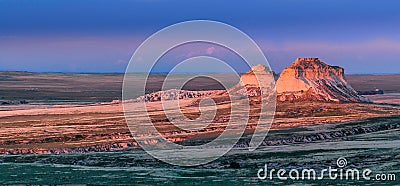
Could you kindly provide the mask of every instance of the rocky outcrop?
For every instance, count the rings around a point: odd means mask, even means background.
[[[274,75],[265,65],[259,64],[252,67],[252,69],[242,75],[238,84],[232,87],[228,90],[231,94],[235,94],[252,97],[260,96],[263,93],[270,93],[274,87],[275,83]],[[176,100],[197,98],[210,97],[223,96],[227,96],[227,90],[214,90],[195,91],[183,90],[171,89],[147,94],[143,96],[137,98],[136,101],[143,102],[154,102],[164,100]]]
[[[188,99],[206,97],[213,95],[220,95],[226,93],[226,91],[224,90],[220,90],[200,91],[191,91],[185,90],[169,89],[171,90],[160,91],[152,93],[147,94],[143,96],[138,97],[135,101],[144,102],[154,102],[164,100],[164,101],[171,100],[175,100]]]
[[[263,64],[259,64],[254,66],[249,71],[241,75],[240,81],[239,84],[229,89],[229,92],[234,94],[237,93],[242,96],[255,97],[262,95],[270,94],[272,93],[274,88],[275,88],[275,84],[274,73],[264,65]]]
[[[240,80],[242,84],[249,88],[271,88],[269,87],[273,86],[273,76],[272,72],[269,71],[265,65],[259,64],[257,65],[252,67],[250,71],[247,72],[241,76]]]
[[[337,66],[330,66],[316,58],[297,58],[293,64],[283,70],[277,82],[276,87],[278,95],[278,101],[322,101],[345,102],[369,102],[369,100],[359,95],[346,81],[344,75],[344,69]]]
[[[329,131],[325,132],[313,133],[301,135],[293,135],[289,137],[279,137],[272,139],[267,137],[261,144],[261,146],[276,146],[292,144],[302,144],[311,143],[319,141],[333,141],[342,140],[347,137],[358,135],[390,130],[395,130],[400,128],[400,123],[386,123],[382,124],[368,127],[363,127],[359,126],[346,128],[339,130]],[[246,142],[240,142],[234,146],[236,147],[243,148],[249,147],[249,140],[243,140]]]
[[[346,81],[344,75],[344,69],[337,66],[330,66],[316,58],[297,58],[293,64],[283,70],[275,86],[274,74],[265,66],[261,64],[252,67],[252,69],[242,75],[239,84],[229,89],[228,92],[244,96],[255,97],[262,95],[266,93],[270,94],[276,86],[278,101],[317,101],[340,102],[370,102],[367,98],[359,95]],[[171,89],[173,90],[162,91],[151,93],[140,97],[135,101],[142,101],[151,102],[165,100],[175,100],[219,96],[228,93],[224,90],[191,91]]]

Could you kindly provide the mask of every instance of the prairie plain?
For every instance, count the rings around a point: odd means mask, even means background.
[[[25,182],[38,184],[45,183],[89,183],[93,184],[150,183],[161,183],[165,184],[194,182],[204,184],[218,182],[225,183],[261,183],[257,178],[257,171],[265,163],[274,168],[304,167],[302,168],[333,166],[337,158],[344,157],[349,158],[351,166],[361,166],[372,169],[376,172],[398,171],[400,167],[399,151],[400,109],[397,101],[400,88],[394,81],[399,75],[347,75],[347,79],[356,90],[368,90],[381,89],[390,94],[368,96],[377,103],[278,102],[271,130],[260,148],[251,155],[245,154],[249,136],[244,135],[233,150],[223,157],[209,164],[188,168],[181,168],[159,162],[141,150],[132,137],[125,120],[121,102],[115,100],[121,100],[122,74],[72,74],[50,73],[0,72],[0,79],[0,152],[0,166],[3,171],[0,180],[4,183],[9,184]],[[227,114],[223,109],[215,119],[216,125],[205,130],[191,133],[169,129],[164,115],[154,114],[154,124],[166,128],[165,137],[177,143],[188,144],[206,142],[219,134],[226,122],[223,117]],[[201,84],[204,89],[219,89],[215,83],[204,80]],[[245,134],[250,134],[254,128],[248,124]],[[295,183],[291,181],[285,182],[275,180],[274,184]],[[186,113],[190,116],[198,115],[198,111]],[[229,103],[221,101],[221,107]],[[24,176],[14,177],[22,172]],[[187,89],[192,90],[188,84]],[[82,181],[83,176],[87,181]]]

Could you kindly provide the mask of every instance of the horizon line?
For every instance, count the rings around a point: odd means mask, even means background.
[[[127,72],[83,72],[85,71],[80,72],[76,71],[77,72],[71,72],[53,71],[26,71],[20,70],[22,71],[16,70],[0,70],[0,73],[4,73],[6,72],[13,73],[11,72],[18,73],[49,73],[68,74],[124,74]],[[345,73],[345,75],[400,75],[400,72],[396,73]],[[154,72],[150,74],[168,74],[168,72]],[[181,73],[184,74],[195,74],[197,73],[186,72]],[[215,72],[213,73],[207,73],[210,74],[225,74],[223,73]],[[143,73],[147,73],[145,72],[131,72],[134,73],[138,73],[136,74]],[[281,72],[279,73],[274,72],[276,71],[271,71],[278,75],[282,73]],[[230,74],[232,73],[228,73],[226,74]]]

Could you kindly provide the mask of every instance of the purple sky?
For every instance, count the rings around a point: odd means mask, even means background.
[[[298,57],[317,57],[330,64],[344,67],[347,73],[400,73],[400,19],[400,1],[337,1],[329,0],[325,1],[307,0],[300,3],[294,0],[258,1],[235,3],[228,1],[218,1],[206,0],[187,3],[183,1],[172,1],[166,2],[155,0],[148,1],[138,0],[95,1],[91,0],[53,1],[49,0],[35,1],[21,0],[23,1],[0,0],[0,70],[63,72],[124,72],[127,64],[133,52],[145,39],[158,30],[178,22],[196,19],[208,19],[224,22],[238,28],[253,38],[262,49],[270,63],[273,70],[279,72]],[[210,46],[181,49],[176,55],[205,54],[210,52]],[[221,50],[215,50],[211,53],[221,52]]]

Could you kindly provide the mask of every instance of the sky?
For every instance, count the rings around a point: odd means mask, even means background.
[[[260,47],[270,63],[272,70],[279,72],[294,61],[298,57],[317,57],[329,64],[343,66],[348,74],[377,74],[400,73],[400,1],[394,0],[313,0],[229,1],[204,0],[194,1],[128,0],[42,0],[38,1],[28,0],[0,0],[0,70],[47,72],[124,72],[134,51],[145,39],[164,27],[184,21],[195,20],[210,20],[219,21],[236,27],[251,37]],[[177,55],[208,54],[215,52],[215,47],[203,47],[184,48],[173,53]],[[166,59],[166,63],[171,62],[174,58]]]

